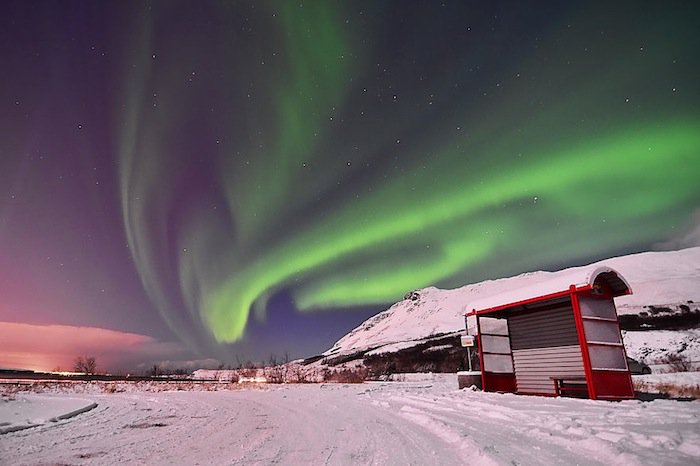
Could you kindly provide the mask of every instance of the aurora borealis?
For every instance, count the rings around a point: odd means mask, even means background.
[[[0,237],[5,247],[0,253],[0,321],[102,327],[184,344],[180,358],[263,359],[271,353],[307,356],[325,349],[359,323],[413,289],[431,285],[450,287],[533,270],[575,265],[617,254],[693,245],[700,206],[700,44],[698,8],[691,3],[535,4],[476,2],[229,2],[17,2],[4,5],[1,56],[9,71],[0,90],[3,136],[0,140]]]

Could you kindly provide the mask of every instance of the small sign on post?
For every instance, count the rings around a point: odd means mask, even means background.
[[[475,344],[475,340],[474,336],[470,335],[462,335],[461,338],[461,346],[464,347],[473,347]]]

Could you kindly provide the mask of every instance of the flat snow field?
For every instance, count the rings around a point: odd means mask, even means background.
[[[356,384],[282,385],[251,389],[208,391],[127,392],[108,394],[80,393],[81,403],[72,402],[60,412],[94,401],[98,406],[67,419],[58,419],[27,429],[0,434],[0,463],[4,465],[71,464],[246,464],[450,465],[455,464],[559,465],[618,464],[681,465],[700,464],[700,403],[668,400],[609,402],[571,399],[517,396],[456,389],[455,375],[422,381]],[[3,397],[4,413],[12,412],[15,420],[22,417],[21,406],[53,406],[48,400],[65,405],[65,398],[77,399],[75,394],[42,394],[18,393]],[[39,415],[33,407],[31,415],[45,420],[50,415]]]

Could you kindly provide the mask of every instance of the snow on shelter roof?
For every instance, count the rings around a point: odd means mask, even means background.
[[[614,297],[633,293],[630,285],[619,272],[609,267],[603,266],[581,267],[567,270],[545,281],[483,298],[467,303],[464,307],[465,314],[469,314],[475,311],[481,311],[514,306],[522,303],[568,292],[572,286],[579,290],[592,288],[596,282],[604,282],[612,291]]]

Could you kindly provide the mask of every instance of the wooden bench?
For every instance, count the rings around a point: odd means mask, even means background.
[[[585,377],[557,376],[553,376],[549,378],[553,381],[555,388],[556,396],[564,396],[566,395],[576,397],[588,397],[588,387]]]

